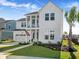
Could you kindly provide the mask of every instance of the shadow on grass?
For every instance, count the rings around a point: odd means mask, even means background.
[[[76,59],[76,57],[73,52],[70,52],[70,54],[71,58],[68,59]]]

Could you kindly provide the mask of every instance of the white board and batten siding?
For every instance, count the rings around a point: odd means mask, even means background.
[[[63,31],[63,11],[52,3],[53,2],[48,2],[48,4],[43,7],[39,12],[39,41],[40,41],[44,43],[48,43],[50,41],[52,43],[56,43],[61,40]],[[53,20],[45,21],[45,14],[47,13],[51,14],[49,13],[54,13],[55,15],[55,20]],[[46,33],[48,35],[50,35],[50,31],[54,31],[54,39],[52,40],[50,40],[50,37],[47,41],[45,38]]]
[[[35,16],[35,15],[39,15],[39,20],[38,18],[39,22],[39,29],[38,27],[39,33],[39,40],[37,40],[43,43],[56,43],[60,41],[61,41],[63,32],[63,10],[62,10],[51,2],[48,2],[43,8],[39,10],[37,14],[34,14],[33,13],[31,14],[29,14],[31,17],[32,15],[33,14]],[[31,36],[28,38],[26,37],[28,36],[16,36],[16,34],[25,34],[24,31],[14,31],[14,40],[18,41],[22,41],[23,40],[28,41],[30,39],[31,40],[33,36],[31,32],[29,32]],[[27,18],[26,19],[26,21],[25,21],[27,25],[26,26],[27,27],[21,27],[21,21],[16,22],[17,24],[16,25],[16,29],[24,29],[28,30],[27,26],[28,25],[27,20]],[[47,22],[45,19],[45,14],[48,13],[49,15],[49,19]],[[51,13],[54,13],[54,20],[51,20],[50,17]],[[54,37],[55,38],[51,40],[50,37],[50,35],[53,31]],[[29,31],[35,30],[38,28],[29,28]],[[48,35],[49,36],[48,39],[45,39],[45,35]],[[30,20],[30,27],[32,24],[31,23],[33,22],[31,18]],[[26,15],[26,17],[29,16],[27,15]],[[35,18],[35,20],[36,20],[36,19]],[[35,24],[35,26],[36,26],[36,25]]]

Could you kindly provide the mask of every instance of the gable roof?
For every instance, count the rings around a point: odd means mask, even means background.
[[[22,18],[18,20],[16,21],[26,21],[26,18]]]
[[[63,9],[62,9],[58,6],[52,2],[50,1],[48,2],[39,10],[35,12],[32,12],[24,15],[36,14],[40,12],[38,11],[41,11],[47,4],[51,3],[60,10],[63,11]]]
[[[54,3],[50,1],[46,3],[39,11],[41,11],[47,4],[51,3],[52,4],[60,10],[63,11],[63,9],[62,9]]]
[[[24,15],[36,14],[39,12],[37,11],[36,12],[32,12]]]

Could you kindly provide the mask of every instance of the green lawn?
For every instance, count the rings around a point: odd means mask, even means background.
[[[8,50],[14,48],[22,46],[23,45],[17,45],[13,46],[3,47],[0,48],[0,52]]]
[[[61,51],[61,55],[60,59],[69,59],[70,57],[70,53],[69,52]]]
[[[35,46],[37,45],[28,47],[18,50],[12,52],[11,51],[12,55],[17,55],[26,56],[30,56],[43,57],[51,58],[55,57],[56,58],[60,58],[60,52],[58,51],[54,51],[50,49],[40,46]]]

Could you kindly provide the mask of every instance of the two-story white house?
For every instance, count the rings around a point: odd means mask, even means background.
[[[38,42],[39,41],[43,43],[48,43],[46,44],[51,43],[53,44],[58,42],[61,41],[62,37],[63,29],[63,10],[62,10],[54,4],[53,3],[49,1],[43,8],[38,11],[26,14],[25,17],[26,15],[26,19],[25,20],[21,20],[16,22],[16,30],[14,32],[14,40],[17,41],[15,40],[19,41],[34,42]],[[25,34],[27,35],[24,35]]]

